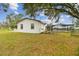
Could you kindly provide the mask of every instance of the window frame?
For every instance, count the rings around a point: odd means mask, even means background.
[[[35,26],[34,27],[34,23],[31,23],[31,30],[34,30]]]
[[[23,29],[23,24],[20,24],[20,29]]]

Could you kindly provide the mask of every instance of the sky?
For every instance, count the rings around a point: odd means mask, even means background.
[[[2,11],[2,7],[0,7],[0,22],[1,22],[5,21],[6,17],[6,15],[11,13],[20,14],[26,15],[23,9],[23,6],[20,4],[14,3],[10,3],[10,5],[8,11],[5,13],[6,12]],[[62,23],[67,24],[72,23],[72,17],[68,15],[63,14],[62,13],[58,23]],[[38,20],[47,21],[48,23],[48,17],[43,14],[45,13],[40,13],[40,15],[38,16],[36,16],[37,21]]]

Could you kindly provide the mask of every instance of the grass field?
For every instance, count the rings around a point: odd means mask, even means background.
[[[79,55],[79,37],[77,36],[71,36],[70,33],[61,33],[47,34],[32,34],[20,33],[16,33],[4,31],[5,32],[1,31],[0,34],[0,53],[1,57],[2,55],[7,56],[7,55],[11,56],[9,55],[15,56],[13,55],[18,56],[38,56],[36,55],[41,56],[39,55],[44,56],[53,56],[51,55],[56,56],[63,56],[67,55],[65,56],[75,55]]]

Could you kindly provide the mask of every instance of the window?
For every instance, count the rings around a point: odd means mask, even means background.
[[[31,24],[31,29],[34,29],[34,23]]]
[[[21,29],[23,29],[23,24],[21,24]]]

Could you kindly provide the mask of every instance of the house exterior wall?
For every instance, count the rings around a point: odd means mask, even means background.
[[[16,32],[20,32],[33,33],[40,33],[44,31],[45,31],[45,27],[44,24],[41,23],[37,21],[33,20],[25,19],[27,20],[24,20],[18,23],[17,25],[17,29],[13,30]],[[31,29],[31,25],[33,22],[34,26],[34,29]],[[23,24],[23,29],[21,29],[21,24]]]

